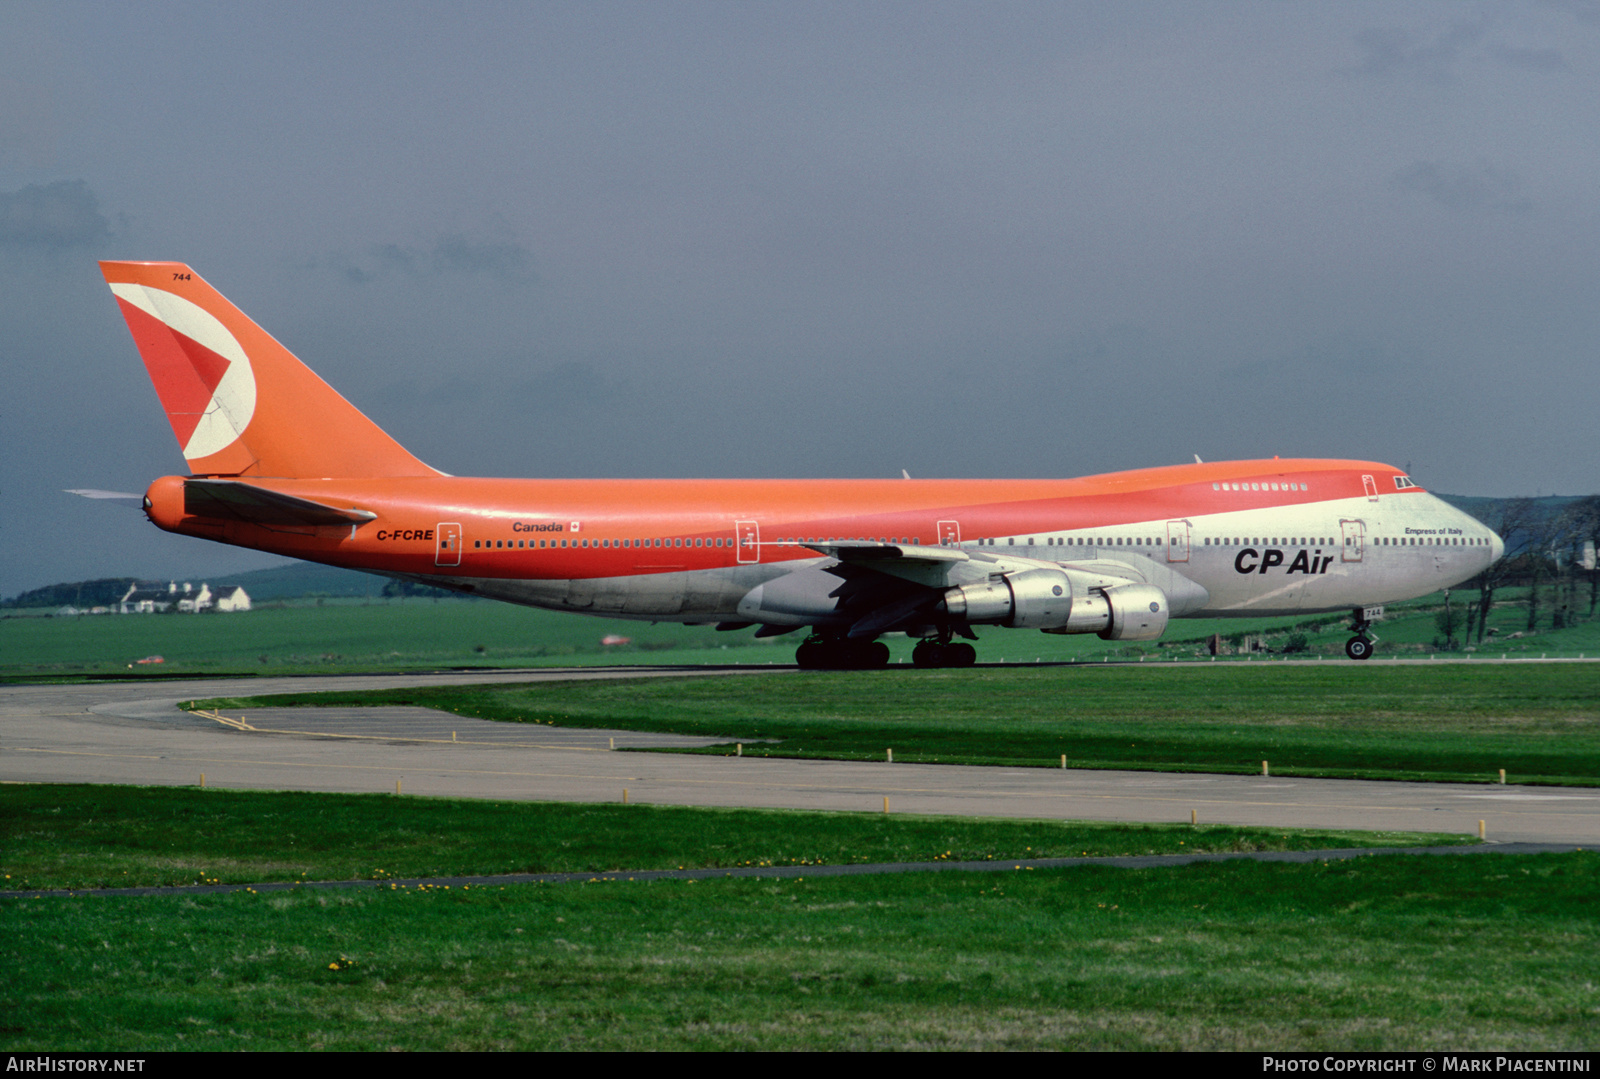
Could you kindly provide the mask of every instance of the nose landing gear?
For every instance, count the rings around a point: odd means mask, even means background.
[[[1351,629],[1355,635],[1347,641],[1345,648],[1347,656],[1352,660],[1363,661],[1371,658],[1375,649],[1374,641],[1369,633],[1372,619],[1380,615],[1383,608],[1354,608]]]

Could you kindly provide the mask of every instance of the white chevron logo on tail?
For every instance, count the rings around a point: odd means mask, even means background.
[[[131,283],[112,283],[112,291],[124,304],[149,317],[141,329],[153,337],[147,343],[154,347],[144,352],[150,374],[187,460],[201,459],[224,449],[239,439],[253,417],[256,404],[256,382],[248,357],[238,340],[216,317],[189,300],[167,291]],[[163,328],[169,340],[161,341]]]

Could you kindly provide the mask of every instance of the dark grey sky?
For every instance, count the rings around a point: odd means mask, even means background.
[[[0,595],[58,580],[117,574],[214,575],[264,560],[158,532],[137,513],[59,493],[80,486],[135,490],[184,466],[95,259],[185,260],[424,460],[455,474],[545,476],[1074,475],[1191,460],[1298,454],[1373,458],[1408,467],[1425,487],[1464,494],[1588,493],[1600,488],[1594,437],[1600,394],[1600,6],[1591,3],[507,4],[53,4],[0,4],[0,359],[4,372]]]

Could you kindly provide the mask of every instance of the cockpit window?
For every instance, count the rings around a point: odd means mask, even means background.
[[[1418,486],[1407,477],[1402,475],[1396,475],[1394,478],[1394,483],[1397,490],[1402,490]]]

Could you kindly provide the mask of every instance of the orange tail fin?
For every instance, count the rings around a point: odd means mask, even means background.
[[[184,264],[163,262],[100,262],[101,269],[117,300],[193,475],[264,477],[432,476],[440,474],[413,456]]]

